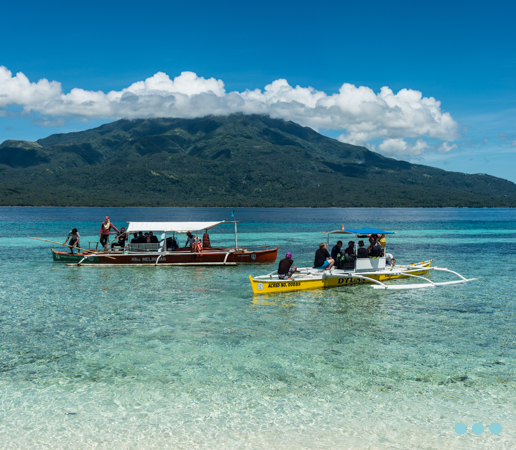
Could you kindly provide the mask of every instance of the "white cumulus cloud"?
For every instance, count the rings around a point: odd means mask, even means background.
[[[14,114],[12,107],[21,108],[21,113],[26,115],[35,114],[42,117],[41,123],[50,123],[57,118],[77,118],[82,120],[101,119],[172,117],[192,118],[210,115],[226,115],[237,112],[267,114],[275,118],[283,118],[317,130],[324,129],[342,131],[341,141],[359,145],[368,145],[373,139],[382,141],[377,147],[379,151],[393,156],[404,157],[419,155],[428,150],[447,152],[457,147],[449,142],[459,138],[459,126],[450,114],[442,111],[440,102],[432,97],[424,97],[420,91],[403,89],[396,93],[384,86],[378,93],[367,87],[344,83],[337,93],[328,94],[310,87],[292,86],[284,79],[278,79],[261,89],[226,92],[223,81],[212,78],[203,78],[192,72],[184,72],[172,79],[162,71],[145,80],[136,82],[126,88],[106,93],[75,88],[68,93],[63,92],[60,82],[43,79],[33,83],[22,73],[12,74],[5,66],[0,66],[0,117]],[[438,146],[427,144],[428,139],[443,142]]]
[[[418,156],[425,152],[425,150],[431,148],[429,144],[422,139],[418,139],[415,144],[410,144],[402,139],[397,138],[395,139],[386,139],[378,146],[378,150],[386,155],[399,157],[406,156]]]

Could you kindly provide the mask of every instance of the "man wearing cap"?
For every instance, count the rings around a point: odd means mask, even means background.
[[[287,252],[285,258],[280,261],[278,269],[278,278],[282,280],[287,279],[292,281],[291,275],[297,270],[297,266],[292,266],[293,262],[292,255],[290,252]]]
[[[106,252],[108,250],[108,246],[107,244],[109,240],[110,230],[112,229],[116,230],[117,234],[121,232],[110,222],[109,216],[106,216],[104,221],[101,225],[99,236],[100,236],[100,242]]]
[[[185,244],[185,247],[191,247],[194,242],[194,237],[190,231],[189,230],[186,234],[187,236],[187,240]]]

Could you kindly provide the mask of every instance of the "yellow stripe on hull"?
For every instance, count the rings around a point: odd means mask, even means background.
[[[347,286],[362,284],[373,284],[373,282],[360,278],[348,277],[344,275],[342,276],[333,276],[330,278],[304,279],[300,277],[291,281],[274,279],[268,280],[254,280],[251,275],[249,277],[254,294],[266,294],[284,292],[288,292],[317,289]],[[394,275],[384,274],[364,273],[359,274],[381,282],[396,279],[407,278],[405,275],[398,273]],[[428,273],[428,270],[422,270],[418,271],[410,272],[410,275],[422,275]],[[426,261],[416,265],[421,265],[428,268],[431,264],[431,261]],[[408,271],[414,264],[407,266],[399,266],[395,269],[406,268]]]

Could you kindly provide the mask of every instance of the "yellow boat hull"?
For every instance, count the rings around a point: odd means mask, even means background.
[[[300,277],[296,278],[292,281],[274,279],[268,280],[260,279],[256,280],[249,276],[252,288],[254,294],[266,294],[328,288],[365,284],[372,284],[374,282],[361,278],[357,278],[345,274],[338,276],[334,274],[326,277],[325,272],[321,278],[311,279]],[[411,271],[411,267],[415,266],[430,267],[432,261],[426,261],[419,263],[406,266],[396,266],[395,271],[392,275],[383,270],[381,274],[376,274],[372,272],[364,272],[359,274],[381,282],[395,279],[408,278],[403,274],[403,270],[410,270],[410,275],[422,275],[428,273],[428,270]]]

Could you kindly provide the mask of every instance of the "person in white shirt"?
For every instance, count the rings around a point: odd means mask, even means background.
[[[78,248],[80,245],[80,235],[77,229],[75,228],[69,232],[64,244],[67,244],[68,240],[70,239],[69,245],[71,253],[73,254],[73,250],[74,248]]]

